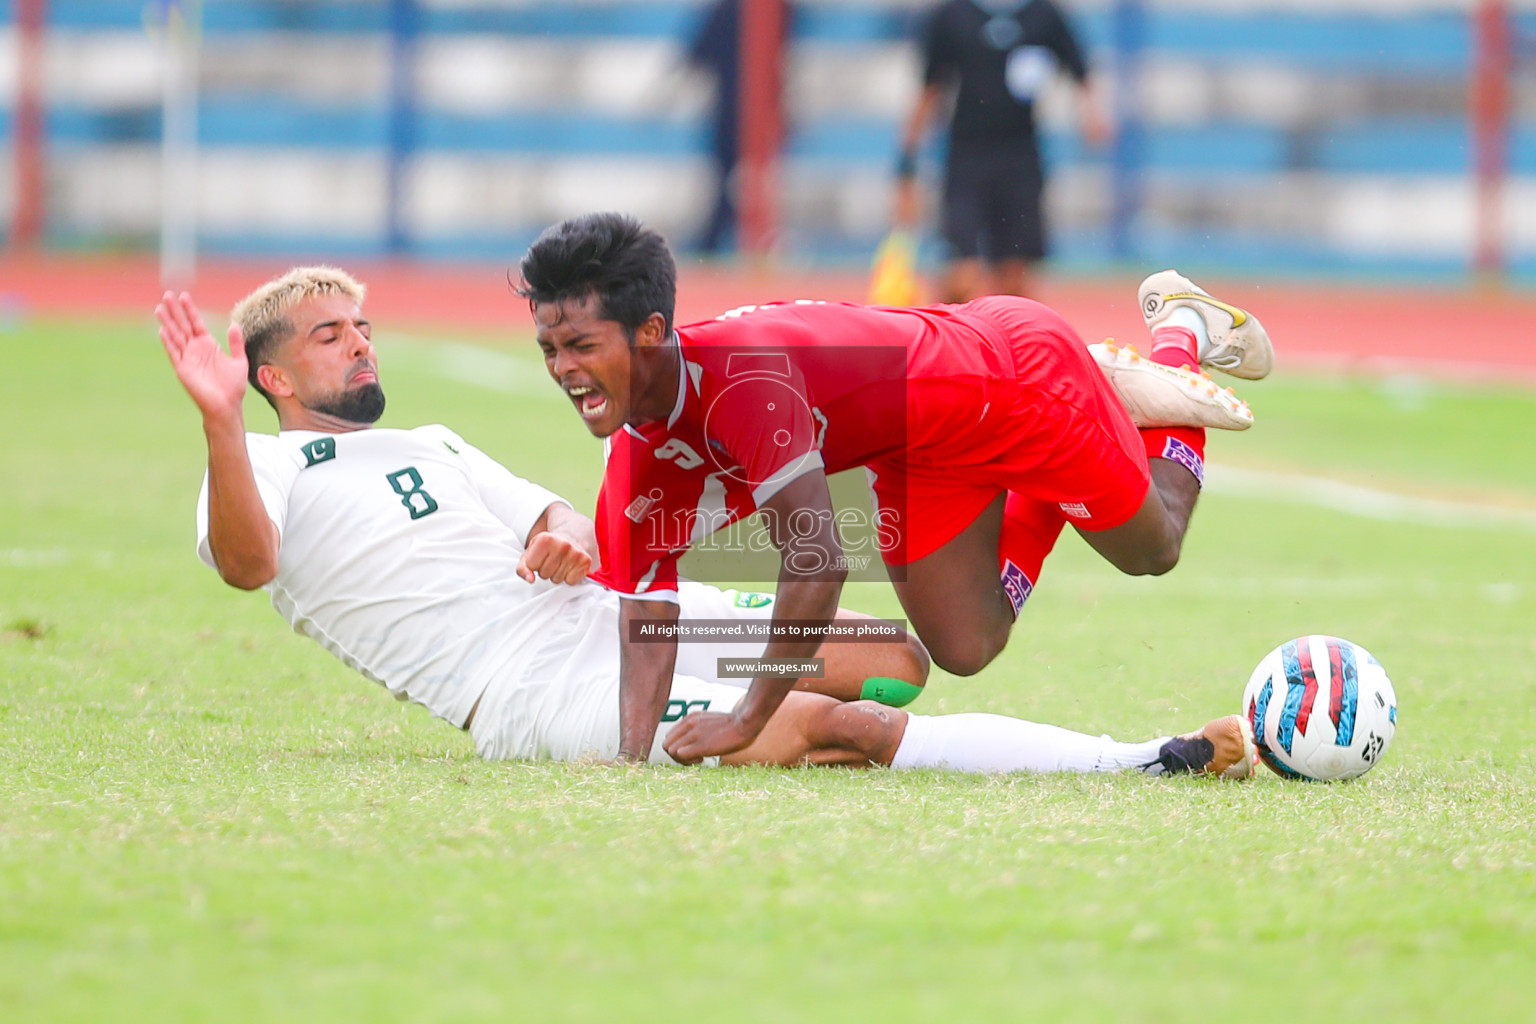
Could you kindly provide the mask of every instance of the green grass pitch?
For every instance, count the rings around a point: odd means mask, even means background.
[[[1288,376],[1244,388],[1260,419],[1249,435],[1213,438],[1213,462],[1288,475],[1279,491],[1214,486],[1201,505],[1181,566],[1159,581],[1121,578],[1070,537],[1053,557],[1006,654],[978,678],[935,677],[914,711],[991,710],[1134,739],[1188,728],[1236,708],[1248,670],[1275,643],[1306,632],[1335,632],[1368,646],[1392,673],[1401,703],[1400,730],[1382,765],[1353,785],[1298,785],[1264,774],[1247,785],[1123,776],[974,778],[937,773],[677,770],[479,763],[466,736],[389,697],[286,628],[263,597],[226,589],[193,555],[193,508],[203,456],[196,415],[164,363],[147,314],[137,322],[27,323],[0,330],[0,482],[0,1020],[19,1021],[1158,1021],[1530,1020],[1536,962],[1536,699],[1536,393],[1514,389]],[[436,341],[379,329],[390,426],[443,421],[515,469],[591,507],[602,456],[540,370],[528,338]],[[1329,478],[1413,499],[1363,516],[1322,507],[1301,477]],[[861,584],[847,599],[867,611],[899,613],[888,588]],[[1502,507],[1503,514],[1435,505],[1437,522],[1416,521],[1434,500]],[[272,430],[266,406],[251,402],[250,425]]]

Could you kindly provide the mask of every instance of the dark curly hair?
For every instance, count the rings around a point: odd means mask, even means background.
[[[664,237],[632,217],[607,211],[570,218],[542,232],[521,260],[522,284],[515,289],[534,306],[598,296],[601,318],[619,323],[632,343],[637,329],[652,313],[661,313],[668,331],[672,330],[676,295],[676,265]]]

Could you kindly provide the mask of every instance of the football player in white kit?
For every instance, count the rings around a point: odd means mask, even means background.
[[[157,311],[162,342],[178,378],[202,414],[209,464],[198,506],[198,555],[228,583],[242,589],[266,588],[284,619],[359,672],[471,734],[479,754],[489,759],[613,759],[619,746],[618,596],[587,579],[598,551],[591,522],[550,491],[517,477],[445,427],[374,428],[385,406],[360,284],[335,268],[306,266],[267,283],[235,306],[227,352],[211,337],[189,295],[167,293]],[[917,716],[866,698],[870,679],[913,694],[926,678],[928,658],[914,637],[898,641],[824,644],[825,678],[802,681],[751,746],[720,759],[724,763],[889,765],[983,771],[1136,769],[1245,776],[1255,757],[1229,719],[1218,719],[1196,733],[1129,744],[995,715]],[[760,655],[764,643],[679,644],[678,664],[649,761],[669,764],[663,745],[672,728],[690,712],[729,710],[746,690],[716,674],[720,658]],[[681,593],[682,619],[771,619],[771,604],[693,583]],[[277,410],[280,434],[246,434],[241,403],[250,384]]]

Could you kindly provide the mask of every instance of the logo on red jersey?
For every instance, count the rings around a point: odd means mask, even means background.
[[[1087,519],[1091,518],[1091,514],[1083,503],[1059,503],[1060,510],[1066,515],[1074,518],[1083,519]]]
[[[651,510],[662,498],[662,494],[659,489],[653,489],[649,494],[636,496],[626,508],[623,514],[629,519],[637,524],[643,521]]]

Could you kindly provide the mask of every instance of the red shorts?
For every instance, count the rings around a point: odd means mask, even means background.
[[[959,534],[1002,492],[1014,492],[1009,511],[1034,523],[1046,539],[1042,559],[1065,521],[1090,531],[1120,526],[1140,509],[1151,483],[1143,441],[1124,407],[1076,332],[1055,312],[1031,300],[996,296],[979,299],[959,308],[973,326],[1001,340],[1012,353],[1015,377],[989,380],[933,373],[908,380],[908,443],[902,454],[877,460],[868,467],[883,524],[884,558],[889,564],[903,564],[928,555]],[[976,344],[974,334],[956,338],[956,344]]]

